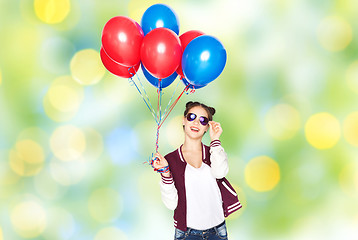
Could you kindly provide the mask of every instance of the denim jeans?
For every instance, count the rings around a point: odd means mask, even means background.
[[[182,239],[189,240],[228,240],[226,225],[225,220],[223,223],[215,227],[205,230],[198,230],[190,228],[187,228],[187,231],[185,232],[179,229],[175,229],[175,233],[174,240],[184,240]]]

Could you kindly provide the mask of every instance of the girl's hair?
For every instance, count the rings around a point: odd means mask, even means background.
[[[204,104],[199,102],[194,102],[190,101],[186,103],[186,108],[184,112],[184,116],[186,116],[191,108],[198,106],[199,106],[205,109],[208,115],[209,122],[210,120],[211,122],[216,111],[213,107],[210,107]]]

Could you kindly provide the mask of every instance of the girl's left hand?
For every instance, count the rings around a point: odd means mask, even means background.
[[[221,135],[223,131],[221,127],[220,123],[212,121],[210,121],[209,124],[210,129],[210,133],[211,141],[218,140]]]

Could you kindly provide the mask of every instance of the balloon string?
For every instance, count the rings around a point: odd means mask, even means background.
[[[159,123],[157,120],[157,119],[154,114],[153,111],[148,104],[139,88],[138,87],[137,85],[132,78],[129,79],[130,83],[134,84],[134,85],[138,91],[142,98],[144,102],[150,111],[151,111],[152,115],[157,123],[158,125]]]
[[[159,125],[158,128],[160,128],[173,109],[183,94],[183,93],[189,89],[189,84],[188,87],[187,85],[179,96],[173,103],[170,107],[168,112],[164,118]]]
[[[163,116],[165,116],[169,106],[170,106],[172,100],[178,88],[180,81],[178,81],[178,84],[177,84],[175,89],[166,107],[164,111]]]
[[[159,121],[157,117],[155,116],[158,114],[156,114],[154,109],[149,98],[145,89],[137,73],[135,69],[136,68],[131,67],[128,69],[132,68],[134,69],[136,77],[137,77],[138,81],[139,82],[144,93],[148,102],[150,107],[148,107],[150,110],[157,124],[158,124]],[[149,105],[146,102],[147,106]],[[129,73],[133,75],[135,74]],[[142,94],[143,100],[144,98]]]

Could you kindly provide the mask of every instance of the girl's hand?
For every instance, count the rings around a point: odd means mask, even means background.
[[[211,141],[218,140],[221,135],[223,131],[221,127],[220,123],[212,121],[209,121],[210,133]]]
[[[160,169],[165,167],[168,166],[168,163],[166,159],[159,153],[155,153],[153,159],[154,160],[153,165],[154,168]]]

